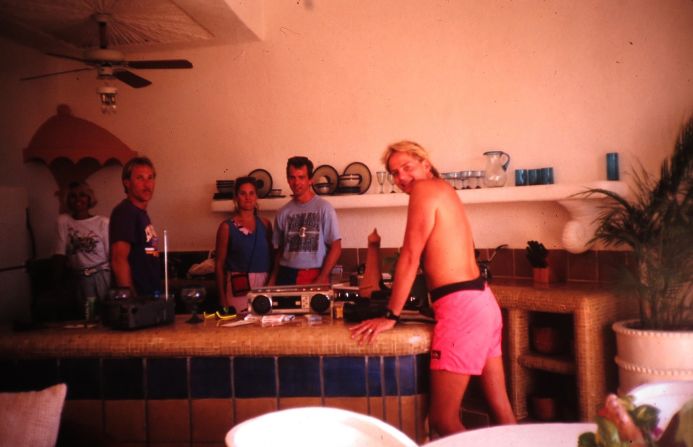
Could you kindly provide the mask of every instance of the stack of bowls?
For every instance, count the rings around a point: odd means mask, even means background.
[[[226,196],[233,197],[234,193],[235,181],[233,180],[217,180],[216,183],[217,189],[220,194]]]
[[[339,186],[343,188],[351,188],[358,187],[361,181],[361,176],[358,174],[344,174],[339,176]]]

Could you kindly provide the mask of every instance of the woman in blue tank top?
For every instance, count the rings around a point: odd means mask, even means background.
[[[237,287],[235,291],[231,279],[248,275],[250,288],[256,288],[266,285],[272,264],[271,241],[271,225],[268,220],[257,215],[257,191],[254,177],[241,177],[235,180],[235,189],[234,200],[236,209],[233,215],[219,225],[216,238],[216,248],[215,271],[221,306],[228,307],[233,306],[237,312],[248,308],[246,293]],[[236,286],[241,282],[233,281]]]

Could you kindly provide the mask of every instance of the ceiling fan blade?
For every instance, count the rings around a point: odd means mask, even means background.
[[[129,61],[126,62],[127,66],[132,68],[141,69],[182,69],[193,68],[192,63],[187,60],[181,59],[177,59],[173,60],[151,60]]]
[[[71,73],[85,71],[92,70],[95,68],[89,67],[85,68],[82,68],[62,71],[27,77],[20,78],[21,81],[28,80],[38,79],[42,78],[57,75]]]
[[[121,69],[114,71],[113,76],[128,85],[134,88],[140,88],[145,87],[151,84],[151,81],[141,77],[127,70]]]
[[[47,53],[44,53],[44,54],[55,57],[72,60],[78,61],[86,63],[88,62],[83,58],[64,54],[50,53],[51,52]]]

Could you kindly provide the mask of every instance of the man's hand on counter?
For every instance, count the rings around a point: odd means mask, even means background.
[[[365,343],[371,343],[379,333],[391,329],[395,326],[396,322],[395,320],[384,318],[377,318],[364,321],[355,326],[349,328],[351,332],[351,338],[357,341],[359,345],[363,345]]]

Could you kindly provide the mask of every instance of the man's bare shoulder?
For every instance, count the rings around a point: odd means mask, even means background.
[[[441,198],[452,193],[456,192],[448,183],[441,179],[435,178],[431,179],[427,179],[417,180],[414,184],[410,194],[412,199],[416,197],[427,198],[431,200],[435,198]]]

